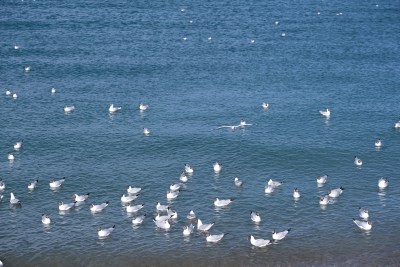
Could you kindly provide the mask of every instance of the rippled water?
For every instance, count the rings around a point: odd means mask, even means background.
[[[394,2],[287,1],[261,3],[257,1],[167,1],[22,1],[7,0],[1,2],[0,31],[0,115],[0,178],[7,184],[0,205],[0,257],[5,258],[5,266],[34,266],[239,265],[299,266],[344,265],[398,266],[400,257],[397,237],[400,232],[399,184],[400,132],[393,127],[400,115],[399,62],[400,5]],[[215,222],[211,233],[229,233],[219,244],[207,244],[204,235],[196,232],[189,238],[182,238],[182,226],[189,224],[185,216],[191,208],[204,223]],[[140,214],[148,214],[144,224],[135,228],[119,199],[129,185],[141,186],[143,191],[134,203],[146,203]],[[157,200],[178,210],[178,217],[169,231],[157,229],[152,221]],[[166,191],[171,183],[178,181],[185,163],[191,164],[195,170],[176,200],[166,201]],[[253,248],[245,238],[251,233],[257,238],[270,239],[273,228],[279,231],[292,228],[286,239],[265,248]],[[58,212],[58,201],[71,202],[71,194],[91,192],[88,202],[65,213]],[[358,217],[358,206],[370,209],[373,228],[368,232],[360,231],[351,220]],[[334,203],[324,208],[319,205],[317,197],[338,186],[345,187],[343,195]],[[284,181],[283,186],[270,195],[264,195],[264,187],[269,178]],[[253,125],[234,132],[225,129],[215,130],[216,126],[237,124],[242,118]],[[115,224],[116,228],[110,238],[98,240],[97,226],[110,227]],[[23,148],[16,153],[14,163],[7,161],[7,154],[17,140],[23,140]],[[89,203],[111,202],[103,213],[90,214]],[[235,199],[229,207],[216,209],[213,204],[214,197]],[[66,176],[66,181],[60,190],[50,191],[48,181]],[[9,192],[13,192],[22,202],[22,208],[9,207]],[[378,191],[377,182],[382,175],[389,178],[389,188]],[[259,211],[263,221],[257,225],[250,220],[250,211]],[[40,221],[42,212],[50,215],[53,224],[45,228]],[[123,107],[120,113],[107,114],[109,102]],[[328,184],[317,187],[316,176],[329,174]],[[213,174],[212,163],[220,161],[224,167],[219,175]],[[27,188],[28,181],[39,179],[38,188],[31,193]],[[328,107],[333,111],[328,121],[317,112]],[[72,104],[77,107],[73,114],[64,114],[63,106]],[[363,160],[363,166],[357,169],[352,162],[355,154]],[[243,188],[236,188],[232,180],[237,176],[245,182]],[[150,109],[142,113],[137,109],[140,102],[149,103]],[[16,91],[19,97],[15,100],[4,95],[6,90]],[[299,187],[301,198],[294,202],[292,190]],[[382,138],[382,149],[374,149],[375,138]],[[267,112],[260,107],[263,100],[271,105]],[[143,126],[153,132],[146,138],[142,133]],[[50,93],[51,87],[58,88],[55,96]],[[31,72],[24,72],[25,66],[31,66]]]

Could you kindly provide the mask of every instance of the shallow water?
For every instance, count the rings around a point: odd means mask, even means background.
[[[400,115],[399,72],[399,56],[400,6],[395,2],[371,2],[353,3],[304,1],[267,3],[232,1],[213,2],[113,1],[56,2],[52,1],[2,1],[0,23],[0,115],[0,178],[7,184],[0,206],[0,256],[6,259],[5,266],[32,266],[243,265],[298,266],[344,265],[399,266],[399,251],[397,237],[399,233],[399,187],[400,131],[393,128]],[[182,227],[188,223],[186,215],[191,208],[204,223],[215,222],[211,233],[230,233],[218,244],[207,244],[204,235],[196,232],[189,238],[182,238]],[[140,214],[148,214],[144,224],[135,228],[119,199],[129,185],[142,187],[143,191],[135,203],[146,203]],[[158,230],[152,221],[156,201],[173,206],[179,216],[169,231]],[[185,163],[191,164],[195,170],[176,200],[166,201],[166,191],[172,182],[178,182]],[[265,248],[253,248],[245,238],[251,233],[257,238],[270,239],[273,228],[279,231],[292,228],[287,238]],[[72,194],[90,192],[88,202],[64,214],[58,211],[58,201],[70,202]],[[360,231],[351,220],[358,217],[358,207],[369,208],[374,227],[368,232]],[[318,204],[318,197],[329,190],[341,186],[345,188],[343,195],[333,203],[324,208]],[[264,185],[271,178],[285,183],[271,195],[264,195]],[[241,118],[254,125],[232,132],[225,129],[216,130],[217,126],[238,124]],[[97,226],[109,227],[117,226],[110,239],[98,240]],[[14,163],[7,161],[7,154],[17,140],[24,140],[23,148],[16,153]],[[111,201],[103,213],[91,214],[88,204]],[[214,209],[214,197],[235,199],[228,208]],[[50,191],[48,181],[66,176],[66,181],[60,190]],[[23,202],[21,208],[9,207],[10,191]],[[389,177],[389,187],[381,192],[376,184],[381,176]],[[256,226],[250,219],[250,211],[259,211],[263,220]],[[123,107],[120,113],[109,115],[107,109],[110,102]],[[50,215],[53,224],[45,228],[40,221],[42,212]],[[328,184],[317,187],[316,176],[329,174]],[[213,174],[212,163],[220,161],[224,167],[219,175]],[[328,121],[317,112],[328,107],[333,111]],[[28,181],[39,179],[38,188],[31,192],[27,189]],[[361,168],[354,167],[353,160],[355,154],[365,162]],[[73,104],[77,107],[73,114],[64,114],[63,107]],[[7,89],[18,92],[16,101],[5,96]],[[138,109],[139,102],[150,104],[149,110],[141,113]],[[235,188],[234,177],[240,177],[244,182],[243,188]],[[301,198],[294,202],[292,190],[299,187]],[[374,149],[375,138],[382,138],[383,148]],[[146,138],[142,133],[143,127],[148,127],[152,134]],[[271,105],[267,112],[260,107],[263,100]],[[51,87],[58,88],[55,96],[50,93]],[[24,66],[32,66],[31,72],[24,72]]]

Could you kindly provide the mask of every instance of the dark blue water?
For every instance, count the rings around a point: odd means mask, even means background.
[[[6,184],[0,208],[0,257],[5,258],[4,266],[37,266],[236,265],[305,266],[337,265],[398,266],[400,257],[398,237],[400,230],[399,186],[400,132],[393,127],[400,117],[400,14],[398,1],[277,1],[273,2],[213,1],[15,1],[5,0],[0,3],[0,177]],[[197,230],[190,238],[182,238],[182,227],[190,222],[185,217],[191,208],[205,222],[215,222],[211,233],[229,233],[220,243],[210,245]],[[146,203],[140,214],[148,214],[143,225],[135,228],[119,199],[129,185],[142,187],[143,191],[135,203]],[[157,229],[152,221],[157,201],[171,205],[179,214],[169,231]],[[177,182],[186,162],[194,166],[194,172],[176,200],[167,201],[166,192],[170,184]],[[273,228],[280,231],[290,227],[291,231],[285,239],[265,248],[253,248],[245,238],[251,233],[257,238],[270,239]],[[71,194],[91,192],[88,202],[64,214],[58,211],[58,201],[71,202]],[[369,208],[373,229],[367,232],[358,229],[351,219],[358,217],[358,207]],[[317,198],[339,185],[345,188],[343,195],[335,202],[322,209]],[[270,178],[284,182],[283,186],[270,195],[264,195],[264,186]],[[232,132],[225,129],[215,130],[219,125],[237,125],[241,118],[254,125]],[[116,228],[109,238],[100,241],[97,236],[98,226],[109,227],[115,224]],[[213,197],[236,199],[228,208],[214,209]],[[89,203],[97,203],[111,202],[104,212],[92,215],[89,210]],[[18,140],[23,140],[23,149],[14,152],[15,162],[7,161],[7,154]],[[49,190],[49,180],[67,177],[60,191]],[[9,206],[10,191],[22,201],[21,209]],[[259,211],[263,221],[257,226],[250,219],[250,211]],[[390,180],[387,190],[378,190],[378,179],[384,176]],[[328,184],[317,187],[316,176],[329,174]],[[41,213],[48,213],[53,223],[45,228],[41,222]],[[317,111],[330,107],[333,116],[327,121]],[[108,113],[109,102],[122,107],[120,112],[112,115]],[[214,174],[212,166],[216,160],[224,165],[220,175]],[[31,193],[27,188],[28,181],[39,179],[39,186]],[[245,182],[242,190],[234,186],[233,177],[239,177]],[[363,160],[363,166],[357,169],[352,162],[355,154]],[[76,109],[71,115],[63,112],[64,105],[75,105]],[[140,102],[148,103],[151,107],[143,113],[137,110]],[[301,198],[294,202],[292,190],[299,187]],[[382,138],[383,148],[375,149],[374,140]],[[5,95],[7,89],[19,95],[15,100]],[[143,137],[142,128],[148,126],[152,135]],[[260,107],[264,100],[271,105],[266,112]],[[58,88],[56,94],[49,93],[52,87]],[[25,72],[25,66],[31,66],[31,71]]]

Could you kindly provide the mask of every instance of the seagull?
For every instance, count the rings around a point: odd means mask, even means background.
[[[394,128],[400,128],[400,121],[398,122],[396,122],[394,126]]]
[[[0,191],[3,191],[5,188],[5,184],[1,179],[0,181]]]
[[[329,109],[327,107],[326,111],[319,111],[320,114],[325,117],[328,118],[330,117],[330,113],[331,113]]]
[[[65,180],[65,178],[63,178],[59,180],[51,180],[49,184],[50,186],[50,188],[57,188],[61,187],[61,186]]]
[[[275,188],[273,186],[269,185],[267,185],[266,187],[265,185],[265,190],[264,190],[266,194],[269,194],[275,191],[274,190]]]
[[[11,96],[11,91],[9,90],[6,91],[6,96]]]
[[[71,106],[65,106],[64,109],[65,114],[66,113],[70,113],[74,111],[75,110],[75,106],[73,105],[69,105]]]
[[[194,230],[194,226],[195,225],[191,224],[188,226],[184,226],[183,229],[183,236],[190,236],[190,235],[193,231]]]
[[[21,47],[18,45],[14,45],[14,49],[17,50]]]
[[[126,209],[128,213],[134,213],[138,211],[144,207],[144,204],[140,204],[138,205],[130,205],[126,206]]]
[[[88,193],[83,195],[73,194],[73,196],[72,196],[76,202],[83,202],[88,198],[90,193]]]
[[[124,193],[121,197],[121,202],[125,203],[129,203],[136,199],[139,196],[137,195],[127,195],[126,197]]]
[[[146,105],[142,103],[140,103],[139,108],[140,111],[144,111],[148,109],[149,105]]]
[[[255,239],[254,236],[250,235],[249,237],[248,235],[248,240],[250,240],[250,242],[253,246],[260,247],[264,247],[268,245],[272,244],[273,240],[259,239]]]
[[[156,210],[159,211],[168,211],[166,210],[170,207],[166,205],[161,205],[160,202],[157,202],[156,206]]]
[[[317,183],[320,184],[325,184],[327,182],[328,176],[329,175],[324,175],[322,176],[318,176],[317,179]]]
[[[167,191],[167,199],[174,199],[178,197],[180,191],[178,190],[176,191]]]
[[[344,189],[342,186],[340,188],[332,189],[328,191],[328,193],[329,197],[334,198],[335,198],[339,197],[342,193]]]
[[[20,200],[16,198],[15,197],[13,193],[11,191],[10,196],[10,204],[14,205],[18,205],[21,204]]]
[[[268,185],[273,187],[276,188],[282,185],[283,182],[275,181],[274,182],[271,178],[270,180],[269,178]]]
[[[12,96],[14,98],[12,99],[17,99],[18,97],[17,93],[14,92]]]
[[[379,179],[378,182],[378,187],[381,189],[383,189],[387,187],[388,185],[388,179],[383,177]]]
[[[192,220],[196,218],[196,216],[193,210],[190,210],[187,216],[187,219]]]
[[[360,229],[365,230],[371,230],[372,226],[372,221],[363,221],[357,220],[353,218],[353,221]]]
[[[319,204],[322,205],[327,205],[329,202],[329,196],[327,195],[323,196],[320,196],[319,200]]]
[[[137,225],[138,225],[142,224],[146,216],[146,214],[143,215],[139,216],[138,216],[132,219],[132,224]]]
[[[169,207],[168,206],[167,213],[168,215],[172,217],[169,218],[173,219],[177,219],[178,216],[176,210],[174,210]]]
[[[139,193],[142,189],[137,187],[133,187],[129,186],[127,190],[128,193],[131,194],[135,194]]]
[[[297,199],[300,198],[300,194],[298,188],[295,188],[293,192],[293,198]]]
[[[170,215],[160,215],[158,212],[156,217],[153,218],[157,221],[166,221],[172,218],[172,216]]]
[[[122,109],[120,108],[122,107],[116,107],[112,104],[110,104],[109,109],[109,113],[114,113]]]
[[[219,234],[213,235],[209,233],[207,233],[206,237],[206,241],[208,242],[215,243],[219,242],[226,234]]]
[[[251,211],[250,216],[251,214],[251,219],[252,221],[257,223],[261,221],[261,218],[259,212],[255,212]]]
[[[188,177],[186,176],[185,172],[182,172],[180,175],[180,181],[183,182],[187,182],[188,181]]]
[[[276,232],[274,229],[272,232],[272,238],[275,240],[281,240],[286,237],[286,236],[289,232],[292,229],[290,228],[281,232]]]
[[[51,221],[48,215],[44,214],[42,214],[42,223],[46,225],[48,225],[52,222]]]
[[[168,230],[168,228],[169,230],[171,226],[169,222],[168,221],[168,220],[163,221],[159,221],[155,219],[153,219],[153,221],[156,225],[159,228]]]
[[[109,202],[107,200],[107,202],[100,204],[97,205],[91,204],[90,207],[91,212],[96,213],[96,212],[100,212],[108,206]]]
[[[185,166],[185,172],[189,174],[192,174],[194,171],[192,167],[188,164],[185,164],[184,168]]]
[[[377,139],[375,142],[375,147],[379,148],[380,147],[382,146],[382,143],[380,139]]]
[[[360,159],[356,156],[354,158],[354,164],[357,166],[362,166],[362,160]]]
[[[60,202],[59,205],[59,210],[62,211],[66,211],[71,209],[76,203],[76,201],[72,203],[66,203]]]
[[[143,128],[143,134],[146,136],[150,135],[150,130],[147,128]]]
[[[240,187],[243,185],[243,181],[242,181],[237,177],[235,177],[234,180],[235,186]]]
[[[275,25],[278,25],[279,23],[279,21],[275,21]]]
[[[1,194],[0,195],[0,202],[1,202],[4,196]]]
[[[9,152],[8,155],[8,160],[10,161],[14,161],[15,158],[13,154],[11,153],[13,152]]]
[[[221,171],[222,167],[221,163],[220,165],[219,162],[215,162],[217,163],[214,163],[213,168],[215,173],[219,173]]]
[[[51,94],[53,94],[53,96],[56,92],[56,88],[51,88]]]
[[[101,237],[108,237],[113,231],[115,229],[115,225],[113,225],[113,227],[105,229],[102,229],[100,226],[98,229],[98,236]]]
[[[37,180],[30,182],[28,185],[28,189],[32,190],[36,188],[37,186],[38,180]]]
[[[262,105],[261,105],[264,110],[267,110],[269,107],[269,103],[263,102]]]
[[[214,221],[213,223],[206,224],[203,224],[201,220],[199,219],[197,219],[197,229],[200,231],[207,231],[214,225]]]
[[[181,185],[178,183],[174,183],[170,185],[170,190],[173,191],[178,191],[180,189]]]
[[[214,203],[215,206],[218,207],[224,207],[229,205],[233,200],[234,199],[226,199],[220,200],[219,198],[215,198]]]
[[[21,149],[22,145],[23,142],[21,141],[16,142],[13,146],[15,151],[16,150],[17,151]]]
[[[366,209],[364,209],[360,207],[359,210],[359,216],[364,219],[368,219],[369,217],[369,211]]]
[[[29,72],[31,70],[31,66],[27,66],[24,68],[25,72]]]

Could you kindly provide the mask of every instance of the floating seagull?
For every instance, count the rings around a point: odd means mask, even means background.
[[[243,183],[238,177],[235,177],[234,180],[235,186],[240,187],[244,184]]]
[[[163,221],[159,221],[155,219],[153,219],[153,221],[156,225],[159,228],[168,230],[168,228],[169,230],[171,226],[169,222],[168,221],[168,220]]]
[[[143,134],[146,136],[150,135],[150,130],[147,128],[143,128]]]
[[[133,187],[129,186],[127,190],[128,193],[131,194],[135,194],[139,193],[142,189],[137,187]]]
[[[32,190],[36,188],[37,186],[38,180],[37,180],[30,182],[28,185],[28,189]]]
[[[382,143],[380,139],[377,139],[375,142],[375,147],[379,148],[380,147],[382,146]]]
[[[281,240],[286,237],[286,236],[289,232],[292,229],[290,228],[281,232],[276,232],[274,229],[272,232],[272,238],[275,240]]]
[[[259,212],[255,212],[251,211],[250,216],[251,214],[251,220],[257,223],[261,221],[261,218]]]
[[[326,111],[319,111],[319,113],[323,116],[327,118],[331,118],[330,117],[331,112],[330,111],[327,107]]]
[[[215,206],[218,207],[222,207],[227,206],[234,200],[232,199],[226,199],[220,200],[219,198],[215,198],[214,203]]]
[[[264,110],[267,110],[269,108],[269,104],[265,102],[263,102],[262,105],[261,105]]]
[[[270,194],[270,193],[274,192],[275,187],[274,189],[274,187],[270,185],[266,185],[265,188],[265,190],[264,190],[266,194]]]
[[[172,218],[172,216],[170,215],[160,215],[158,212],[156,217],[153,218],[157,221],[166,221]]]
[[[353,218],[353,221],[360,229],[365,230],[371,230],[372,226],[372,221],[363,221],[357,220]]]
[[[249,237],[248,235],[248,240],[250,240],[250,242],[253,246],[260,247],[264,247],[268,245],[272,244],[273,240],[259,239],[255,239],[251,234]]]
[[[18,45],[14,45],[14,49],[16,50],[20,49],[20,46]]]
[[[52,222],[51,221],[48,215],[44,214],[42,214],[42,223],[46,225],[48,225]]]
[[[383,177],[379,179],[378,182],[378,187],[381,189],[383,189],[387,187],[388,185],[388,179]]]
[[[324,175],[322,176],[318,176],[317,179],[317,183],[320,184],[325,184],[327,182],[328,176],[329,175]]]
[[[194,230],[194,226],[195,225],[191,224],[188,226],[184,226],[183,229],[183,236],[190,236],[190,235],[193,231]]]
[[[100,204],[97,205],[91,204],[90,207],[91,212],[96,213],[96,212],[100,212],[108,206],[109,202],[107,200],[107,202]]]
[[[185,164],[184,168],[185,166],[185,172],[189,174],[192,174],[194,171],[192,167],[188,164]]]
[[[25,72],[29,72],[31,70],[31,66],[27,66],[24,68]]]
[[[146,105],[142,103],[140,103],[139,108],[140,111],[144,111],[148,109],[149,105]]]
[[[268,184],[268,185],[273,187],[276,188],[282,185],[283,182],[275,181],[274,181],[271,179],[270,178],[267,184]]]
[[[18,97],[17,93],[13,93],[13,96],[12,94],[13,99],[17,99]]]
[[[206,240],[207,242],[216,243],[222,240],[222,238],[227,234],[219,234],[213,235],[209,233],[207,233],[206,238]]]
[[[170,207],[166,205],[161,205],[160,202],[157,202],[156,206],[156,210],[159,211],[168,211],[166,210]]]
[[[5,188],[5,184],[1,179],[0,181],[0,191],[3,191]]]
[[[11,153],[13,152],[9,152],[8,155],[8,160],[10,161],[14,161],[15,158],[13,154]]]
[[[394,126],[394,128],[400,128],[400,121],[398,122],[396,122]]]
[[[88,193],[83,195],[73,194],[73,196],[72,196],[76,202],[83,202],[88,198],[90,193]]]
[[[138,225],[142,224],[146,216],[146,214],[143,215],[139,216],[138,216],[132,219],[132,224],[137,225]]]
[[[219,162],[215,162],[217,163],[214,163],[213,168],[215,173],[219,173],[221,171],[222,167],[221,163],[220,165]]]
[[[196,218],[196,216],[193,210],[190,210],[187,216],[187,219],[192,220]]]
[[[1,194],[0,195],[0,202],[1,202],[4,196]]]
[[[200,219],[197,219],[197,229],[200,231],[207,231],[215,224],[213,223],[205,224],[204,225]]]
[[[66,113],[70,113],[74,111],[75,110],[75,106],[73,105],[69,105],[71,106],[65,106],[64,109],[65,114]]]
[[[136,199],[139,196],[137,195],[127,195],[126,197],[124,193],[121,197],[121,202],[125,203],[129,203]]]
[[[185,172],[182,172],[180,175],[180,181],[183,182],[187,182],[188,181],[188,177],[186,176]]]
[[[169,218],[173,219],[177,219],[178,217],[177,211],[172,209],[169,207],[168,206],[167,213],[168,215],[172,217]]]
[[[176,191],[167,191],[167,199],[174,199],[178,197],[180,191],[178,190]]]
[[[138,211],[144,207],[144,204],[140,204],[138,205],[130,205],[126,206],[126,209],[128,213],[134,213]]]
[[[15,151],[16,150],[17,151],[21,149],[22,145],[23,142],[21,141],[16,142],[13,146]]]
[[[56,92],[56,88],[51,88],[51,94],[53,94],[53,96]]]
[[[255,43],[255,40],[253,39],[249,41],[252,43]]]
[[[6,96],[11,96],[11,94],[12,94],[10,90],[7,90],[6,92]]]
[[[298,188],[295,188],[293,192],[293,198],[297,199],[300,198],[300,194]]]
[[[72,203],[66,203],[60,202],[59,205],[59,210],[61,211],[65,211],[70,210],[74,205],[75,207],[76,201]]]
[[[339,197],[342,193],[344,189],[342,186],[340,188],[332,189],[328,191],[328,193],[329,197],[334,198],[335,198]]]
[[[320,196],[319,200],[319,204],[321,205],[325,205],[329,204],[329,196],[327,195],[323,196]]]
[[[51,180],[49,184],[50,186],[50,188],[57,188],[61,187],[61,186],[65,180],[65,178],[63,178],[59,180]]]
[[[13,193],[11,191],[10,196],[10,204],[14,205],[18,205],[21,204],[20,200],[16,198],[15,197]]]
[[[364,209],[360,207],[359,210],[359,216],[364,219],[368,219],[369,217],[369,211],[366,209]]]
[[[114,113],[122,109],[120,108],[122,107],[116,107],[112,104],[110,104],[109,109],[109,113]]]
[[[362,160],[360,159],[356,156],[354,158],[354,164],[357,166],[362,166]]]
[[[173,191],[178,191],[180,189],[181,185],[178,183],[174,183],[170,185],[170,190]]]
[[[101,237],[107,237],[112,233],[115,228],[115,225],[113,225],[113,227],[105,229],[102,229],[102,227],[99,227],[98,230],[98,236]]]
[[[279,21],[275,21],[275,25],[278,25],[279,23]]]

